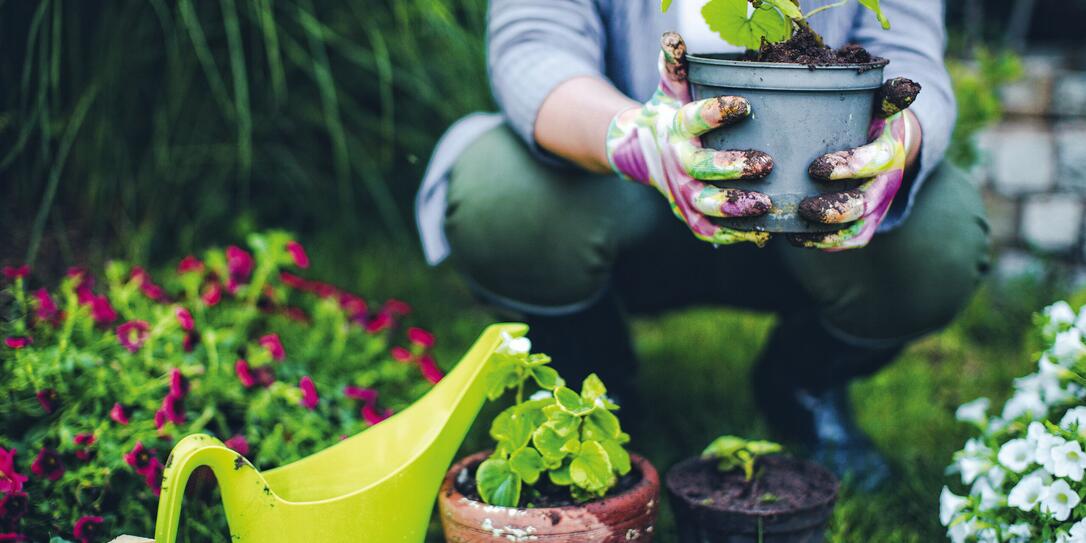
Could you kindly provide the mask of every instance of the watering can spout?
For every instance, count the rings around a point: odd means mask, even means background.
[[[525,335],[527,327],[521,324],[501,324],[488,327],[457,366],[425,395],[408,408],[381,423],[335,445],[293,463],[262,473],[210,435],[188,436],[177,444],[165,469],[156,527],[157,543],[175,542],[182,497],[190,473],[199,466],[210,466],[222,490],[222,498],[233,542],[313,541],[333,542],[423,542],[440,482],[486,398],[486,370],[488,360],[506,338]]]

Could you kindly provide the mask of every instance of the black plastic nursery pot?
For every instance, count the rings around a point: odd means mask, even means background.
[[[675,465],[666,475],[666,484],[681,543],[820,543],[824,541],[827,525],[837,498],[839,483],[835,476],[817,464],[784,456],[770,456],[759,461],[759,475],[749,484],[740,472],[722,473],[717,470],[717,461],[692,458]]]
[[[880,59],[871,63],[824,66],[746,61],[733,54],[688,54],[687,58],[692,94],[695,99],[732,95],[745,97],[752,106],[752,117],[744,122],[711,132],[701,138],[704,147],[722,150],[758,150],[771,154],[775,167],[769,176],[761,180],[724,182],[721,186],[759,191],[768,195],[774,204],[768,213],[760,217],[717,219],[719,223],[735,229],[787,233],[824,232],[840,229],[841,225],[826,225],[806,220],[797,214],[799,203],[806,197],[855,187],[856,183],[816,181],[809,176],[808,167],[816,158],[830,152],[846,150],[866,143],[876,95],[883,82],[883,70],[888,61]]]

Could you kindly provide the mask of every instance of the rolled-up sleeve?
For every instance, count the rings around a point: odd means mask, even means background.
[[[859,10],[854,39],[873,54],[887,58],[891,61],[886,70],[886,78],[907,77],[922,84],[922,92],[910,109],[922,124],[923,138],[918,175],[909,190],[907,203],[904,207],[895,205],[902,213],[891,213],[884,226],[891,227],[901,220],[911,206],[917,192],[926,178],[942,160],[948,147],[957,112],[951,81],[944,63],[946,36],[944,19],[945,5],[943,0],[883,0],[880,5],[892,24],[892,30],[883,30],[872,13],[865,9]]]
[[[524,139],[535,152],[540,152],[534,138],[534,126],[542,103],[557,86],[573,77],[603,74],[604,31],[595,0],[492,0],[489,7],[488,28],[488,68],[493,94],[507,121],[518,135]]]

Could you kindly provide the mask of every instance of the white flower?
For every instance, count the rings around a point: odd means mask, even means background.
[[[993,487],[987,476],[978,477],[969,494],[979,499],[977,509],[981,511],[988,511],[1000,506],[1002,497],[1000,493]]]
[[[1071,543],[1086,543],[1086,518],[1074,524],[1069,531],[1069,537],[1068,541]]]
[[[1070,487],[1066,481],[1062,480],[1056,480],[1048,489],[1041,503],[1043,511],[1052,514],[1056,520],[1062,522],[1067,520],[1070,515],[1072,509],[1082,500]]]
[[[553,392],[545,389],[541,389],[529,396],[529,400],[539,400],[548,399],[553,397]]]
[[[1020,473],[1026,470],[1032,462],[1033,458],[1033,448],[1027,439],[1012,439],[1002,446],[998,454],[998,459],[1001,464],[1016,473]]]
[[[1042,476],[1035,471],[1021,480],[1011,491],[1008,497],[1008,506],[1012,507],[1016,507],[1024,511],[1032,511],[1037,505],[1037,504],[1047,496],[1048,490],[1044,483]]]
[[[990,469],[986,475],[986,477],[990,482],[993,488],[998,489],[1002,489],[1006,476],[1006,471],[997,466]]]
[[[948,526],[963,508],[967,502],[966,498],[957,495],[950,491],[948,487],[944,486],[940,495],[940,520],[943,526]]]
[[[1085,332],[1086,332],[1086,305],[1079,309],[1079,313],[1074,323],[1075,327]],[[1070,307],[1068,304],[1068,308]]]
[[[498,347],[498,352],[514,355],[523,354],[528,354],[531,350],[531,341],[526,337],[519,337],[515,338],[503,331],[501,335],[502,344]]]
[[[994,464],[991,459],[992,451],[980,441],[976,439],[971,439],[966,442],[964,449],[959,453],[957,461],[963,484],[967,485],[971,485],[978,476],[992,468]]]
[[[1066,430],[1071,430],[1073,425],[1077,425],[1077,429],[1081,432],[1086,431],[1086,406],[1080,406],[1068,410],[1059,423],[1060,427]]]
[[[949,528],[947,534],[953,543],[964,543],[976,533],[976,520],[968,520],[970,521],[961,522]]]
[[[1052,448],[1051,453],[1053,469],[1049,470],[1052,474],[1058,477],[1067,477],[1076,482],[1081,481],[1086,470],[1086,454],[1084,454],[1081,445],[1076,441],[1071,441],[1066,443]]]
[[[1001,418],[1011,421],[1029,413],[1031,420],[1036,420],[1047,415],[1048,408],[1041,399],[1040,392],[1036,390],[1019,390],[1005,403]]]
[[[1034,447],[1035,462],[1044,466],[1046,470],[1051,471],[1050,465],[1052,461],[1051,450],[1054,446],[1062,445],[1065,441],[1060,437],[1050,434],[1042,423],[1034,421],[1028,427],[1027,434],[1027,438]]]
[[[1044,309],[1044,314],[1050,323],[1055,324],[1071,324],[1075,322],[1076,316],[1074,311],[1068,302],[1062,300],[1052,304]]]
[[[1009,539],[1009,543],[1030,543],[1032,536],[1032,530],[1030,525],[1023,522],[1020,522],[1009,527],[1004,533]]]
[[[956,411],[955,416],[958,421],[982,425],[987,421],[987,414],[990,404],[990,399],[982,397],[961,405]]]
[[[1052,362],[1047,355],[1043,355],[1039,362],[1038,385],[1046,403],[1050,405],[1064,403],[1074,398],[1074,394],[1070,386],[1065,386],[1064,380],[1071,375],[1071,371]]]
[[[1064,366],[1068,366],[1076,361],[1086,350],[1086,345],[1083,345],[1082,334],[1078,328],[1072,328],[1065,331],[1059,332],[1056,336],[1050,351],[1056,362]]]

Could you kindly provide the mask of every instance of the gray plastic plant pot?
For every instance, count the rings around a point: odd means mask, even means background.
[[[752,105],[752,117],[743,122],[710,132],[701,138],[704,147],[722,150],[758,150],[771,154],[775,167],[769,176],[761,180],[721,182],[717,185],[764,192],[774,203],[769,213],[760,217],[717,219],[718,223],[735,229],[788,233],[828,232],[840,229],[841,225],[826,225],[806,220],[796,213],[803,198],[822,193],[848,189],[857,186],[856,182],[813,180],[808,173],[808,166],[821,155],[860,146],[867,142],[867,132],[873,112],[876,93],[883,83],[883,70],[887,61],[858,65],[811,67],[799,64],[750,62],[738,60],[740,55],[714,54],[702,55],[688,54],[688,77],[694,99],[731,95],[745,97]]]

